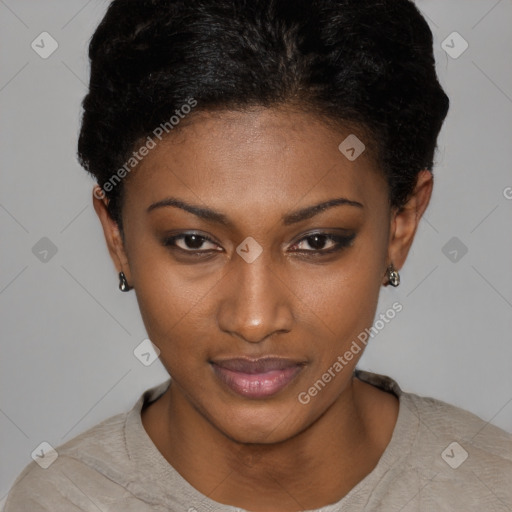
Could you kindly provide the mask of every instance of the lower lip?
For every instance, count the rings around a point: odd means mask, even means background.
[[[212,364],[215,373],[220,379],[225,384],[233,391],[242,396],[249,398],[263,398],[271,396],[277,393],[286,387],[296,376],[302,368],[301,366],[295,366],[279,370],[273,370],[265,373],[255,374],[249,374],[226,369],[215,364]]]

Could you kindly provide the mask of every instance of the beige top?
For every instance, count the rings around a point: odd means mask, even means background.
[[[340,501],[315,511],[330,512],[351,511],[424,512],[508,512],[512,511],[512,435],[461,409],[437,400],[402,392],[396,382],[388,377],[356,370],[357,378],[395,394],[399,399],[399,413],[391,440],[375,468]],[[130,411],[113,416],[56,448],[59,457],[45,470],[32,460],[17,478],[7,498],[4,512],[170,512],[240,512],[240,509],[213,501],[192,487],[162,456],[143,427],[140,413],[144,403],[156,400],[170,385],[169,379],[143,393]]]

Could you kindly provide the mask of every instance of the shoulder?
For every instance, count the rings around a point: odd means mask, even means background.
[[[140,412],[144,405],[156,399],[163,394],[170,384],[170,378],[143,392],[130,410],[110,417],[68,441],[45,453],[44,448],[41,454],[41,458],[37,457],[24,468],[15,481],[8,495],[3,512],[66,512],[100,510],[111,510],[114,503],[121,509],[129,509],[128,502],[137,504],[137,511],[156,510],[134,496],[134,492],[143,495],[145,491],[138,486],[140,455],[150,443],[141,424]],[[135,448],[139,450],[139,459],[131,452]]]
[[[140,412],[145,404],[155,400],[164,393],[170,383],[169,379],[143,392],[130,410],[110,417],[68,441],[52,449],[47,453],[41,451],[41,460],[37,457],[25,467],[15,481],[9,492],[4,508],[4,512],[73,512],[97,510],[111,510],[114,503],[120,510],[126,510],[136,505],[138,512],[144,512],[157,509],[135,495],[147,496],[145,489],[138,484],[140,457],[150,443],[141,424]],[[139,459],[132,454],[132,449],[138,449]],[[48,456],[46,464],[41,462]]]
[[[63,444],[52,449],[42,448],[40,457],[36,454],[37,461],[31,461],[17,477],[10,491],[3,512],[68,511],[78,511],[89,510],[94,502],[94,497],[103,494],[113,496],[117,493],[122,496],[123,488],[114,482],[122,481],[122,475],[126,473],[130,463],[124,443],[124,424],[128,413],[122,413],[109,418]]]
[[[464,445],[471,449],[475,458],[484,457],[495,458],[505,464],[512,464],[512,434],[498,427],[468,411],[434,398],[420,396],[410,393],[404,393],[401,402],[415,414],[423,425],[433,435],[439,439],[451,439]]]
[[[410,393],[402,393],[400,400],[401,407],[407,408],[416,418],[417,431],[406,460],[406,466],[417,479],[427,485],[426,490],[432,505],[445,505],[453,499],[454,504],[467,506],[467,510],[473,510],[476,503],[488,510],[510,510],[512,506],[512,435],[484,420],[472,413],[434,398],[420,396]]]
[[[379,463],[378,483],[370,492],[369,503],[377,509],[391,509],[399,504],[408,510],[485,511],[512,511],[512,435],[468,411],[434,398],[404,392],[394,380],[387,376],[359,370],[355,376],[381,389],[395,394],[399,399],[399,412],[392,438]]]
[[[402,390],[396,381],[387,376],[361,370],[356,370],[356,376],[362,380],[377,387],[382,390],[395,394],[399,399],[401,412],[400,416],[408,429],[417,428],[416,442],[420,441],[426,441],[427,437],[443,442],[449,440],[458,442],[472,448],[475,452],[474,458],[485,457],[494,457],[506,464],[512,463],[512,435],[487,421],[468,411],[435,398],[409,393]],[[416,423],[415,428],[412,423]]]

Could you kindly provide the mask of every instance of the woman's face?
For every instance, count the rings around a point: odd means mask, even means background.
[[[160,358],[173,380],[171,396],[232,439],[243,442],[278,442],[299,433],[320,417],[348,387],[361,350],[308,404],[298,399],[348,350],[354,339],[373,323],[379,292],[390,260],[399,268],[407,254],[408,244],[392,237],[399,223],[389,207],[386,181],[364,152],[352,162],[337,147],[350,133],[335,132],[313,116],[277,109],[261,109],[248,112],[225,112],[214,115],[203,115],[149,152],[125,184],[123,215],[125,245],[112,251],[113,257],[135,291],[148,336],[160,350]],[[115,238],[116,225],[102,221]]]

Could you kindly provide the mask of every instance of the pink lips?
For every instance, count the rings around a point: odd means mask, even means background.
[[[298,362],[287,359],[271,357],[269,358],[254,359],[238,358],[225,360],[213,361],[212,366],[217,377],[230,388],[237,393],[248,398],[264,398],[275,394],[284,388],[300,371],[304,365]]]

